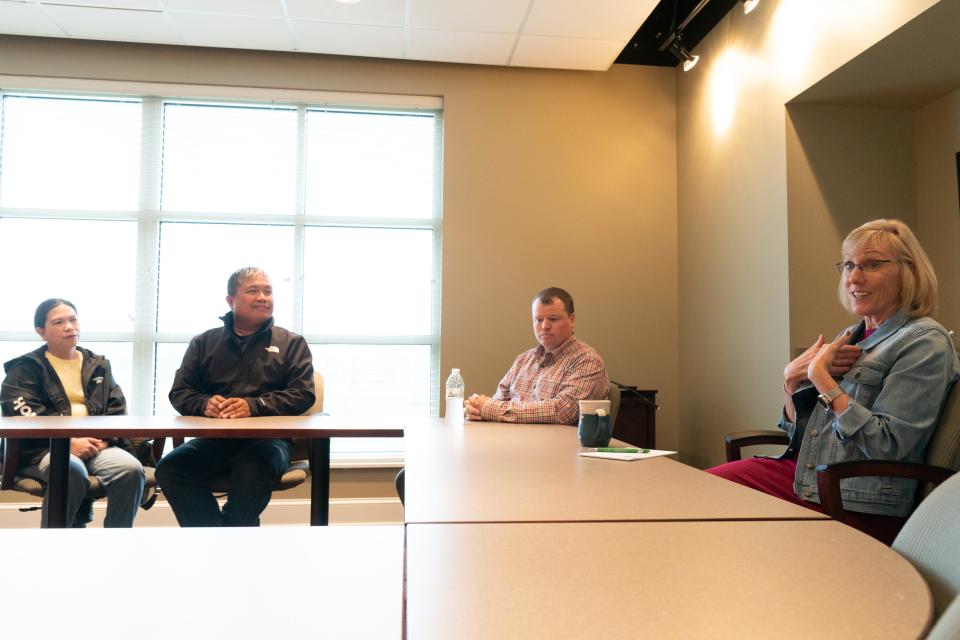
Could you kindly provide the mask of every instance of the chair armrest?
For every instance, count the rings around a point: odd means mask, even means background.
[[[0,477],[0,490],[12,490],[14,487],[14,483],[20,448],[20,443],[19,439],[13,438],[4,438],[4,447],[2,473]]]
[[[750,430],[730,433],[724,437],[727,462],[737,461],[741,459],[741,447],[765,444],[780,444],[785,445],[789,444],[789,438],[785,432],[774,430]]]
[[[821,506],[826,514],[839,522],[847,522],[840,491],[840,481],[845,478],[875,476],[907,478],[935,484],[939,484],[955,473],[952,469],[923,464],[892,461],[863,460],[820,465],[816,466],[818,490]]]

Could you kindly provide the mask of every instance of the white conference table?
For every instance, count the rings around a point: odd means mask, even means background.
[[[893,550],[855,530],[832,521],[768,521],[408,524],[406,547],[406,627],[409,640],[529,638],[571,639],[576,638],[732,638],[862,638],[899,640],[922,637],[930,623],[933,600],[919,572]]]
[[[235,419],[221,419],[186,416],[38,416],[29,418],[11,417],[0,418],[0,437],[15,438],[51,438],[50,478],[48,483],[49,521],[51,527],[66,527],[70,521],[66,513],[66,492],[70,437],[93,437],[148,438],[169,437],[254,438],[304,438],[310,440],[311,496],[311,525],[327,525],[329,517],[330,437],[403,437],[404,430],[397,422],[386,419],[341,417],[314,415],[304,416],[270,416]]]
[[[576,427],[559,425],[518,425],[468,421],[463,428],[450,426],[440,419],[409,421],[406,425],[405,519],[406,523],[679,520],[727,520],[828,519],[825,515],[730,482],[664,457],[629,462],[581,457]]]
[[[95,638],[99,640],[224,638],[229,640],[280,638],[390,639],[402,637],[404,527],[393,526],[221,528],[190,528],[0,530],[3,572],[9,577],[0,604],[3,638]]]

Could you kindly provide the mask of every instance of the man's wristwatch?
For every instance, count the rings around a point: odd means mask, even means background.
[[[839,385],[829,391],[818,395],[818,400],[825,408],[830,409],[833,401],[839,397],[846,394],[846,393]]]

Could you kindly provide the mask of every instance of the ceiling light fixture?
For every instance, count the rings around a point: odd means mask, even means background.
[[[668,51],[682,63],[684,72],[691,70],[699,62],[699,55],[692,54],[682,42],[682,32],[707,4],[710,0],[700,0],[681,23],[676,25],[677,11],[681,0],[675,0],[673,8],[673,20],[671,26],[667,31],[668,35],[658,47],[658,51]],[[738,0],[743,6],[745,14],[751,12],[758,4],[760,0]]]
[[[335,0],[339,3],[344,4],[355,4],[360,2],[360,0]],[[757,0],[753,0],[754,2]]]
[[[692,69],[699,62],[699,55],[692,55],[689,51],[683,44],[679,32],[674,38],[668,49],[677,59],[683,63],[683,70],[686,72]]]
[[[710,0],[700,0],[687,17],[678,25],[676,25],[676,14],[679,3],[679,0],[675,0],[673,12],[674,13],[673,22],[675,26],[671,26],[671,31],[658,48],[659,51],[668,51],[674,55],[677,59],[683,63],[683,69],[685,72],[690,70],[696,65],[699,60],[699,56],[691,54],[682,41],[681,34],[684,29],[703,8]]]

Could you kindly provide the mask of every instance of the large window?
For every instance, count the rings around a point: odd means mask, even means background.
[[[83,330],[82,344],[109,357],[133,415],[172,414],[166,395],[190,337],[218,323],[225,310],[225,280],[234,269],[254,264],[267,270],[275,287],[275,322],[307,337],[317,369],[325,378],[325,410],[332,414],[437,415],[438,398],[441,111],[434,108],[339,108],[326,101],[252,102],[8,92],[0,94],[0,267],[9,289],[0,311],[0,357],[3,361],[40,345],[31,328],[33,308],[46,297],[63,297],[76,303]],[[366,443],[334,441],[343,450],[363,449]],[[397,441],[383,441],[374,448],[397,450]]]

